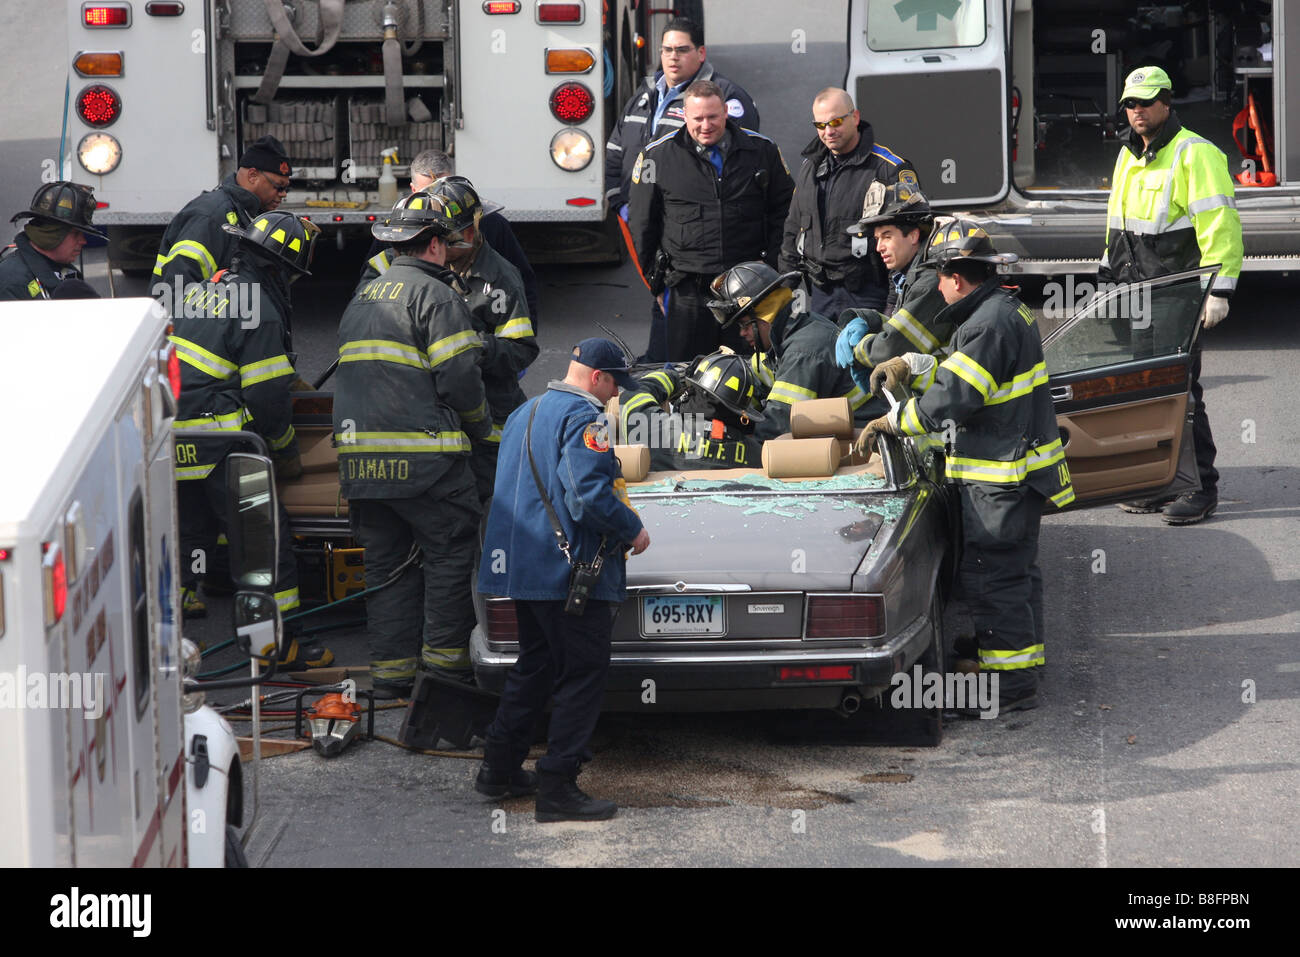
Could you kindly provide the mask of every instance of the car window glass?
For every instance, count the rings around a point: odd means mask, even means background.
[[[984,42],[986,33],[985,0],[905,0],[895,3],[867,3],[866,38],[868,47],[875,51],[909,50],[980,46]]]
[[[1101,294],[1078,310],[1074,316],[1045,339],[1044,354],[1049,376],[1060,376],[1068,373],[1152,358],[1184,354],[1189,351],[1200,313],[1201,305],[1217,267],[1204,270],[1179,274],[1132,285],[1104,286]],[[1083,302],[1091,292],[1081,285],[1073,287],[1075,301]],[[1052,293],[1049,289],[1044,309],[1052,307]]]

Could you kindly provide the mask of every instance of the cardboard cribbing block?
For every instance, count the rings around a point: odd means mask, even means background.
[[[650,451],[648,447],[643,445],[615,445],[614,450],[620,462],[623,478],[629,482],[640,482],[648,474],[650,465]]]
[[[840,462],[840,443],[833,437],[765,442],[762,451],[762,464],[767,475],[772,478],[825,477],[834,474]]]
[[[797,401],[791,407],[791,434],[796,439],[830,436],[842,439],[851,439],[853,435],[853,417],[847,396],[834,398]]]

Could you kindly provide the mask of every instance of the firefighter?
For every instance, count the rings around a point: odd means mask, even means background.
[[[938,272],[939,289],[949,306],[943,317],[957,326],[951,340],[952,354],[940,363],[934,355],[911,353],[879,363],[870,375],[874,393],[907,381],[922,394],[868,424],[858,439],[858,449],[870,455],[879,433],[914,436],[948,431],[952,448],[946,462],[947,479],[959,485],[962,511],[963,547],[959,572],[959,593],[966,599],[976,631],[979,670],[999,675],[999,713],[1037,707],[1038,666],[1045,664],[1041,584],[1037,566],[1038,531],[1045,499],[1060,508],[1075,498],[1058,431],[1039,334],[1031,311],[1000,285],[995,264],[1014,261],[1014,256],[998,254],[984,229],[960,216],[934,232],[924,261]]]
[[[780,274],[763,262],[743,262],[715,278],[711,287],[714,298],[707,302],[718,323],[725,328],[737,323],[741,335],[755,352],[749,360],[759,382],[770,382],[762,409],[764,417],[755,426],[755,436],[760,442],[789,431],[791,405],[799,400],[848,396],[855,423],[867,421],[868,394],[856,385],[847,370],[835,366],[834,355],[838,327],[828,318],[795,308],[806,297],[801,289],[795,293],[802,276],[796,271]]]
[[[649,356],[654,361],[688,361],[713,351],[720,342],[720,331],[706,307],[711,278],[739,262],[761,259],[774,264],[780,247],[782,226],[794,186],[778,147],[770,139],[746,130],[728,116],[723,90],[709,81],[695,81],[684,93],[686,125],[649,143],[633,167],[629,227],[643,275],[650,276],[651,293],[666,298],[666,354]]]
[[[624,391],[620,399],[620,431],[624,443],[647,445],[650,450],[650,470],[721,469],[761,465],[761,444],[753,438],[753,424],[762,420],[753,374],[744,358],[729,352],[718,352],[700,359],[684,372],[670,367],[641,376],[635,389]],[[680,399],[680,411],[664,412],[663,405]]]
[[[264,136],[253,142],[240,157],[238,170],[226,177],[217,188],[203,193],[191,201],[172,219],[163,235],[153,273],[154,283],[153,294],[173,303],[184,299],[187,284],[204,282],[219,270],[229,267],[238,241],[224,226],[245,226],[260,213],[275,210],[290,187],[291,166],[281,143],[272,136]]]
[[[396,256],[387,272],[357,290],[339,324],[339,361],[334,406],[334,424],[342,494],[348,499],[353,531],[366,550],[366,578],[370,585],[393,582],[367,598],[370,668],[375,692],[384,699],[408,695],[420,667],[454,679],[472,680],[467,644],[476,619],[470,593],[481,507],[469,461],[472,441],[485,440],[493,426],[478,361],[484,347],[462,298],[449,285],[454,276],[445,266],[450,228],[447,212],[437,198],[418,191],[400,199],[389,217],[371,227],[374,237],[395,247]],[[419,568],[410,560],[415,552],[423,557]]]
[[[62,282],[82,278],[74,265],[90,236],[106,239],[104,233],[91,225],[96,202],[90,187],[66,181],[59,181],[41,186],[34,196],[29,210],[13,215],[11,222],[29,219],[0,262],[0,301],[10,300],[51,299]]]
[[[502,214],[500,205],[485,200],[479,225],[485,242],[519,271],[528,304],[528,314],[535,330],[539,328],[540,292],[536,276],[509,222]],[[410,164],[410,192],[424,191],[437,180],[455,176],[454,160],[442,150],[428,149],[417,154]],[[367,268],[373,268],[375,275],[385,272],[393,259],[392,250],[373,240],[367,256]],[[366,276],[366,281],[374,275]]]
[[[1108,229],[1099,274],[1102,282],[1133,283],[1210,264],[1222,265],[1207,298],[1201,322],[1204,329],[1211,329],[1226,317],[1243,262],[1243,235],[1225,155],[1215,145],[1182,126],[1172,106],[1172,84],[1164,69],[1147,66],[1129,73],[1120,99],[1132,128],[1117,157],[1108,206]],[[1219,473],[1215,467],[1216,450],[1200,384],[1201,337],[1193,348],[1190,385],[1194,403],[1193,435],[1201,489],[1175,498],[1166,497],[1123,503],[1118,507],[1132,513],[1162,512],[1165,524],[1188,525],[1209,518],[1217,510]],[[1142,317],[1147,355],[1152,347],[1151,337],[1167,324],[1158,312],[1154,317]],[[1143,354],[1143,335],[1136,324],[1131,332],[1136,356]]]
[[[288,335],[291,311],[290,284],[308,274],[317,230],[290,213],[270,212],[257,217],[246,228],[227,224],[224,228],[237,244],[230,271],[218,272],[205,283],[191,285],[173,313],[172,341],[181,364],[182,382],[175,428],[211,433],[210,437],[177,440],[175,468],[182,539],[182,584],[185,610],[192,616],[205,611],[197,597],[197,579],[212,555],[217,530],[224,533],[225,455],[242,449],[240,443],[221,438],[222,431],[254,431],[264,438],[280,480],[291,480],[303,473],[293,421],[290,388],[296,377]],[[275,597],[282,615],[299,607],[298,578],[284,506],[279,507],[279,555]],[[313,666],[328,664],[333,655],[315,644],[298,648],[290,641],[285,662]]]
[[[840,316],[843,326],[836,344],[836,364],[849,368],[857,384],[869,392],[869,376],[873,367],[889,358],[911,352],[939,354],[946,345],[955,327],[941,314],[947,305],[938,290],[937,271],[923,265],[924,253],[935,219],[924,196],[901,182],[888,188],[883,206],[849,229],[851,233],[860,236],[874,234],[875,248],[890,273],[890,292],[884,311],[853,309]],[[879,398],[873,398],[873,407],[883,413]]]
[[[813,122],[818,134],[803,151],[804,160],[797,174],[795,196],[785,223],[779,266],[782,271],[798,269],[806,273],[811,284],[811,311],[835,317],[847,308],[885,309],[887,297],[887,270],[869,237],[854,237],[846,230],[861,219],[864,209],[877,204],[885,187],[901,182],[914,191],[920,188],[914,165],[874,139],[871,124],[863,120],[846,90],[828,87],[817,94],[813,104]]]
[[[441,203],[450,233],[446,238],[447,264],[463,285],[463,296],[482,344],[480,367],[494,424],[487,439],[475,443],[471,463],[482,502],[491,497],[502,426],[511,412],[526,400],[519,383],[520,374],[536,359],[540,351],[529,316],[524,289],[518,271],[485,242],[480,225],[483,206],[475,189],[466,178],[453,176],[436,181],[425,191]]]

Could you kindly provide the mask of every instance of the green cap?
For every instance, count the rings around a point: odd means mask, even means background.
[[[1126,79],[1123,91],[1120,97],[1120,102],[1131,97],[1138,99],[1154,99],[1162,89],[1172,91],[1172,84],[1166,72],[1158,67],[1148,66],[1138,68],[1130,73]]]

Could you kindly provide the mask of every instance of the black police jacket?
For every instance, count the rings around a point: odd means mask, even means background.
[[[662,248],[674,272],[714,276],[742,261],[761,260],[774,264],[779,253],[782,229],[794,185],[777,145],[765,136],[745,130],[731,119],[727,120],[728,141],[720,179],[707,156],[698,152],[685,127],[649,143],[634,167],[628,225],[643,273],[651,274],[657,252]]]
[[[796,191],[785,222],[779,264],[782,272],[801,268],[821,288],[843,285],[852,293],[887,287],[888,273],[870,236],[858,240],[856,250],[847,230],[862,218],[864,199],[872,182],[878,181],[888,186],[902,180],[919,189],[918,178],[912,163],[875,141],[870,123],[859,121],[860,142],[853,152],[836,164],[829,150],[816,136],[803,152],[803,162],[796,176]],[[819,200],[819,191],[824,192],[824,199]]]
[[[660,101],[658,83],[663,74],[661,69],[652,77],[648,77],[625,105],[606,145],[605,184],[607,200],[614,209],[629,202],[632,171],[637,158],[648,142],[684,126],[683,88],[669,104],[653,131],[654,117]],[[756,131],[760,130],[758,110],[749,95],[735,83],[715,72],[711,64],[705,61],[691,82],[706,80],[715,83],[722,91],[728,115],[744,128]]]

